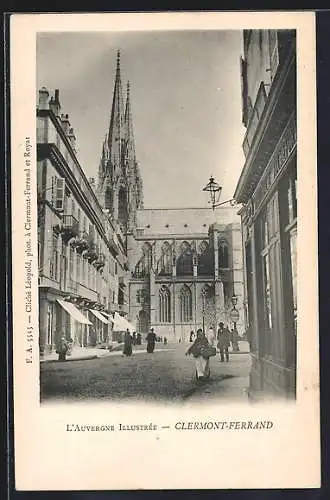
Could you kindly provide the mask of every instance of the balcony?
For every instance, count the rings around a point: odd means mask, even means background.
[[[78,236],[79,234],[79,224],[77,220],[74,216],[70,215],[63,215],[62,232],[62,239],[64,239],[64,241],[67,241]]]
[[[81,232],[73,243],[73,244],[71,245],[75,247],[77,252],[80,253],[81,253],[89,248],[88,235],[86,232]]]
[[[94,267],[98,270],[99,270],[105,266],[105,255],[103,253],[99,253],[97,258],[93,263]]]
[[[84,255],[84,259],[85,258],[91,263],[92,263],[98,259],[98,256],[97,247],[95,243],[89,243],[89,245],[87,251]]]

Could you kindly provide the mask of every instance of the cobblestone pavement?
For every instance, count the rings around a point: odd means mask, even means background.
[[[78,360],[69,363],[65,362],[40,363],[40,379],[41,401],[50,401],[55,399],[66,400],[130,400],[139,399],[157,401],[191,401],[215,398],[247,400],[246,392],[250,367],[250,355],[246,353],[232,354],[228,363],[221,363],[218,355],[211,359],[211,377],[209,381],[203,382],[197,382],[195,378],[195,365],[193,357],[186,357],[185,352],[189,346],[182,344],[170,344],[164,349],[160,349],[152,354],[144,352],[135,352],[132,357],[125,357],[121,355],[111,355],[89,360]]]

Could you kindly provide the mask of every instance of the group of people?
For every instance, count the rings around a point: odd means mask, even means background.
[[[215,344],[219,349],[221,362],[229,362],[229,349],[231,341],[231,334],[228,328],[224,326],[224,322],[220,322],[218,330],[216,335],[212,326],[209,329],[206,336],[202,329],[198,329],[195,336],[194,332],[191,332],[190,337],[190,341],[192,344],[187,351],[185,355],[194,355],[196,366],[196,378],[199,380],[204,380],[209,378],[210,374],[209,358],[216,354]]]
[[[133,351],[132,345],[141,345],[141,341],[142,337],[140,333],[133,332],[132,336],[128,328],[125,333],[124,338],[123,354],[126,356],[131,356]],[[160,341],[160,338],[156,336],[153,328],[152,327],[146,338],[147,344],[146,348],[148,353],[153,353],[155,348],[156,341]],[[166,346],[167,343],[167,339],[168,338],[164,337],[163,341]]]

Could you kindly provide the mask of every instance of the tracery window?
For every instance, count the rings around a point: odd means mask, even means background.
[[[213,273],[213,261],[210,249],[210,244],[206,241],[202,241],[199,246],[198,253],[198,275],[212,275]]]
[[[134,277],[139,278],[143,278],[149,276],[152,265],[152,252],[151,245],[148,243],[144,243],[143,247],[142,248],[142,255],[138,263],[135,268],[134,275]]]
[[[172,273],[172,250],[170,245],[168,242],[164,242],[162,246],[161,252],[161,257],[158,263],[158,274],[163,276],[164,275],[171,275]]]
[[[162,286],[160,290],[159,291],[159,319],[161,323],[170,323],[171,321],[171,296],[170,291],[166,286]]]
[[[223,240],[220,240],[218,249],[219,261],[219,268],[227,268],[229,267],[228,248],[228,244],[226,240],[222,239]]]
[[[192,275],[193,273],[193,259],[192,250],[188,242],[182,242],[180,250],[180,254],[177,260],[177,275]]]
[[[180,297],[181,320],[182,323],[187,323],[192,321],[192,294],[190,288],[186,285],[184,285],[181,290]]]

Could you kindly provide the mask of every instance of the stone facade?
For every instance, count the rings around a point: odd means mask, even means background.
[[[99,204],[95,194],[79,163],[75,149],[75,135],[69,121],[69,116],[61,112],[58,89],[50,99],[48,89],[42,88],[39,92],[39,100],[37,108],[37,172],[38,218],[39,308],[40,349],[41,355],[54,349],[60,337],[64,335],[81,346],[107,341],[111,335],[111,323],[106,318],[115,311],[119,311],[118,300],[120,283],[127,272],[126,251],[124,244],[124,236],[119,226],[112,221]],[[73,315],[69,313],[66,307],[73,311]]]
[[[296,247],[297,233],[297,203],[296,192],[297,172],[296,93],[296,40],[294,30],[244,30],[244,56],[241,61],[242,81],[243,122],[246,128],[243,146],[246,159],[234,196],[243,206],[241,213],[243,232],[243,248],[248,331],[252,352],[252,363],[250,392],[253,397],[267,393],[291,398],[295,396],[297,299]]]

